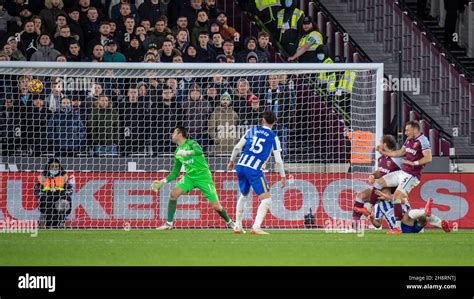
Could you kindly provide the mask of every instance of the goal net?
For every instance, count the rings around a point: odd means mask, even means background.
[[[248,129],[259,124],[263,110],[273,110],[278,120],[274,130],[280,139],[288,182],[285,188],[281,188],[272,158],[266,165],[265,172],[273,202],[262,227],[269,228],[287,228],[324,227],[329,221],[350,220],[355,193],[367,188],[366,175],[374,170],[375,160],[374,143],[382,135],[382,64],[128,64],[3,62],[0,67],[2,128],[1,154],[0,221],[37,220],[41,228],[156,228],[166,220],[169,193],[177,181],[165,185],[157,194],[150,190],[151,181],[164,178],[171,169],[176,146],[171,142],[171,133],[178,124],[187,128],[189,138],[197,141],[203,149],[222,205],[233,220],[239,192],[236,174],[225,169],[233,147]],[[225,228],[225,223],[210,207],[200,191],[194,190],[179,198],[174,224],[178,228]],[[254,193],[246,204],[243,225],[251,227],[259,201]],[[55,169],[47,170],[52,161],[60,162],[60,178],[46,179]]]

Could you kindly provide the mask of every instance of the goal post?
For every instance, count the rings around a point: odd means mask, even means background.
[[[362,63],[342,64],[195,64],[12,62],[3,62],[0,66],[0,97],[2,118],[0,164],[0,220],[41,220],[41,224],[54,222],[53,228],[155,228],[165,221],[169,194],[176,182],[168,184],[157,194],[149,190],[152,180],[164,178],[172,167],[175,146],[171,141],[171,132],[176,125],[185,125],[189,136],[201,145],[212,173],[220,201],[231,217],[235,218],[235,205],[239,194],[236,174],[225,170],[232,148],[248,129],[258,124],[263,110],[273,110],[278,120],[274,130],[280,138],[288,183],[284,189],[279,188],[279,178],[271,158],[265,170],[273,202],[263,227],[297,229],[308,227],[323,227],[331,220],[350,220],[355,193],[367,187],[367,174],[371,172],[376,162],[375,145],[383,133],[383,64]],[[199,191],[194,190],[178,199],[175,228],[226,228]],[[58,159],[66,172],[73,194],[57,196],[43,196],[36,190],[46,165],[54,158]],[[244,226],[250,226],[256,213],[258,201],[255,195],[245,206]],[[30,82],[36,79],[42,84],[35,90]]]

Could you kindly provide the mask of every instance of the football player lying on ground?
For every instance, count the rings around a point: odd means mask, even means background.
[[[378,162],[376,171],[369,176],[368,180],[370,184],[374,184],[375,180],[384,176],[389,173],[394,172],[400,170],[401,163],[401,159],[397,158],[392,158],[386,155],[382,155],[378,158]],[[365,210],[364,207],[364,203],[370,201],[371,193],[373,188],[367,188],[361,192],[357,193],[355,203],[354,201],[353,216],[353,220],[358,221]],[[396,139],[391,135],[383,135],[377,148],[377,152],[385,151],[390,152],[396,150]],[[393,193],[395,188],[384,188],[382,189],[385,193],[387,191]]]
[[[451,230],[451,226],[448,221],[442,220],[431,212],[433,200],[429,199],[423,209],[411,209],[407,203],[402,204],[404,214],[402,218],[401,227],[403,233],[418,233],[428,224],[429,224],[442,229],[448,234]],[[376,193],[382,201],[377,204],[375,210],[375,215],[371,213],[370,215],[364,214],[371,222],[377,228],[381,226],[382,222],[381,215],[386,219],[391,229],[397,224],[394,215],[392,199],[394,198],[391,194],[377,190]]]

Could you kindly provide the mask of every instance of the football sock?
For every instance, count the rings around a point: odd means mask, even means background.
[[[361,199],[357,198],[355,201],[354,206],[356,208],[362,208],[364,207],[364,203]],[[362,214],[355,211],[353,211],[353,220],[360,220]]]
[[[170,222],[172,222],[174,218],[175,212],[176,212],[177,200],[172,200],[170,199],[168,203],[167,221]]]
[[[245,196],[241,194],[237,202],[236,211],[236,225],[240,228],[242,228],[242,222],[244,211],[245,201],[246,201],[248,196]]]
[[[408,213],[409,217],[413,219],[417,219],[423,216],[425,216],[425,212],[424,209],[411,209]]]
[[[260,229],[261,225],[268,210],[269,210],[272,199],[271,198],[267,198],[263,200],[262,200],[258,208],[257,213],[254,224],[252,228],[255,229]]]
[[[227,223],[231,220],[226,211],[223,207],[221,211],[218,211],[218,213],[226,222]]]
[[[434,215],[429,216],[431,217],[427,217],[427,222],[432,225],[439,228],[442,228],[441,223],[441,219],[438,217]]]

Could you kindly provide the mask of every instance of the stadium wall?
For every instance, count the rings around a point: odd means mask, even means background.
[[[72,172],[76,177],[76,191],[73,197],[73,210],[67,222],[67,227],[80,228],[152,228],[162,224],[166,216],[166,205],[170,191],[174,184],[168,184],[156,196],[149,188],[152,180],[163,176],[167,173],[158,174],[154,172],[116,172],[110,173],[100,172]],[[324,227],[326,221],[339,219],[350,220],[352,213],[350,209],[354,192],[360,191],[368,186],[365,181],[355,180],[353,185],[350,174],[294,173],[289,176],[289,184],[282,192],[278,186],[278,174],[267,173],[273,200],[270,216],[265,221],[264,225],[276,228],[304,228],[304,217],[311,209],[316,216],[315,227]],[[435,202],[433,213],[446,220],[457,222],[460,228],[474,228],[474,174],[440,174],[424,174],[421,182],[411,194],[410,201],[412,207],[422,207],[428,198],[433,198]],[[8,172],[2,174],[0,182],[0,219],[37,220],[39,216],[33,190],[39,172],[22,173]],[[217,214],[213,213],[198,191],[194,191],[180,198],[178,211],[176,215],[176,227],[188,227],[223,228],[223,223]],[[214,179],[221,202],[231,215],[235,215],[235,205],[238,194],[238,187],[234,173],[214,173]],[[256,199],[245,209],[244,224],[250,225],[253,213],[257,210],[258,201]]]

